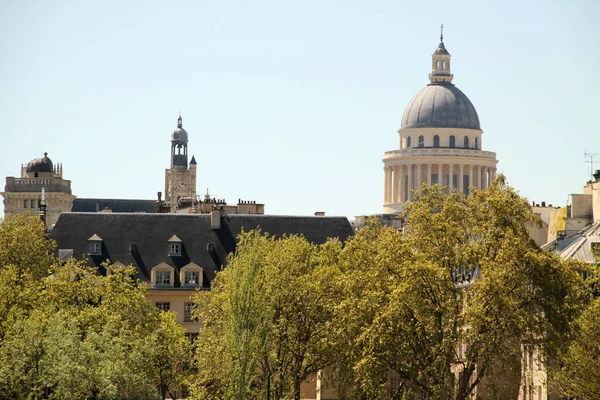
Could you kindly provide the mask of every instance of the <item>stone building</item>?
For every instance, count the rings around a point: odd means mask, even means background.
[[[54,164],[45,152],[44,156],[30,161],[26,166],[22,165],[20,177],[6,177],[5,191],[0,193],[4,198],[4,205],[5,215],[14,214],[38,214],[42,197],[42,191],[46,207],[46,224],[50,228],[55,224],[61,213],[72,209],[75,197],[71,191],[71,181],[63,178],[63,169],[62,164]]]
[[[178,320],[186,330],[190,339],[196,338],[201,324],[192,318],[192,297],[197,290],[209,290],[216,273],[225,266],[228,254],[235,250],[239,233],[260,227],[262,231],[278,237],[288,234],[301,234],[314,243],[323,243],[329,238],[346,239],[354,233],[346,217],[239,215],[228,215],[216,210],[209,214],[107,213],[63,213],[49,236],[57,242],[59,257],[64,260],[70,257],[85,260],[89,266],[97,267],[100,273],[105,273],[103,263],[129,265],[136,267],[137,278],[149,284],[148,298],[160,308],[176,312]]]
[[[432,65],[429,77],[430,83],[410,101],[404,113],[399,131],[399,149],[385,152],[383,160],[384,166],[384,213],[390,214],[402,211],[405,203],[411,200],[411,190],[418,190],[423,183],[432,184],[440,184],[467,193],[469,185],[484,189],[495,179],[497,162],[495,153],[482,150],[482,133],[479,118],[474,106],[465,94],[454,85],[451,70],[451,56],[444,44],[442,34],[437,48],[432,56]]]

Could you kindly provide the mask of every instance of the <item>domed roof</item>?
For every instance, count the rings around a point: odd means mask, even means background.
[[[436,83],[427,86],[413,98],[405,110],[402,121],[401,128],[424,128],[433,127],[446,128],[481,129],[478,115],[472,103],[464,93],[452,84],[448,83]]]
[[[43,157],[35,159],[29,162],[26,167],[26,172],[46,172],[53,173],[53,164],[51,160],[47,156],[47,152],[45,152]]]
[[[180,141],[187,142],[188,140],[188,135],[186,131],[182,128],[177,127],[174,131],[173,131],[171,140],[176,141]]]
[[[186,131],[182,128],[182,118],[180,114],[178,118],[177,127],[173,132],[171,138],[172,141],[188,142],[188,135]]]

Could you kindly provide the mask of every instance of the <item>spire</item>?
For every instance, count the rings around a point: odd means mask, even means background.
[[[191,161],[190,160],[190,165],[197,165],[197,163],[195,159],[195,157],[193,154]]]
[[[182,128],[182,117],[180,112],[177,120],[177,126],[178,128]]]
[[[443,24],[440,25],[440,42],[432,56],[432,71],[429,75],[429,78],[432,84],[451,84],[453,77],[450,68],[450,54],[445,47],[443,40]]]

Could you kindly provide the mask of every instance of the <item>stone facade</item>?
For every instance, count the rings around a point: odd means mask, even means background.
[[[46,225],[50,230],[56,222],[60,214],[71,210],[75,196],[71,192],[71,182],[63,178],[62,164],[54,165],[45,152],[43,157],[34,159],[25,166],[21,166],[21,174],[20,178],[12,177],[6,177],[5,191],[0,193],[4,198],[4,205],[5,215],[14,214],[28,214],[36,215],[40,213],[40,203],[43,199],[46,206]]]

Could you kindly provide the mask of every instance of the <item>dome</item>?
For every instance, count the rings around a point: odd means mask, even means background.
[[[51,160],[47,157],[47,153],[44,153],[44,157],[35,159],[29,162],[26,167],[26,172],[44,172],[53,173],[53,164]]]
[[[473,129],[480,130],[480,124],[478,115],[472,103],[464,93],[452,84],[431,84],[426,87],[414,97],[405,110],[402,121],[401,128],[427,128],[431,127],[440,128],[454,128]]]
[[[173,131],[171,140],[174,141],[188,142],[188,135],[186,131],[182,128],[178,127]]]

